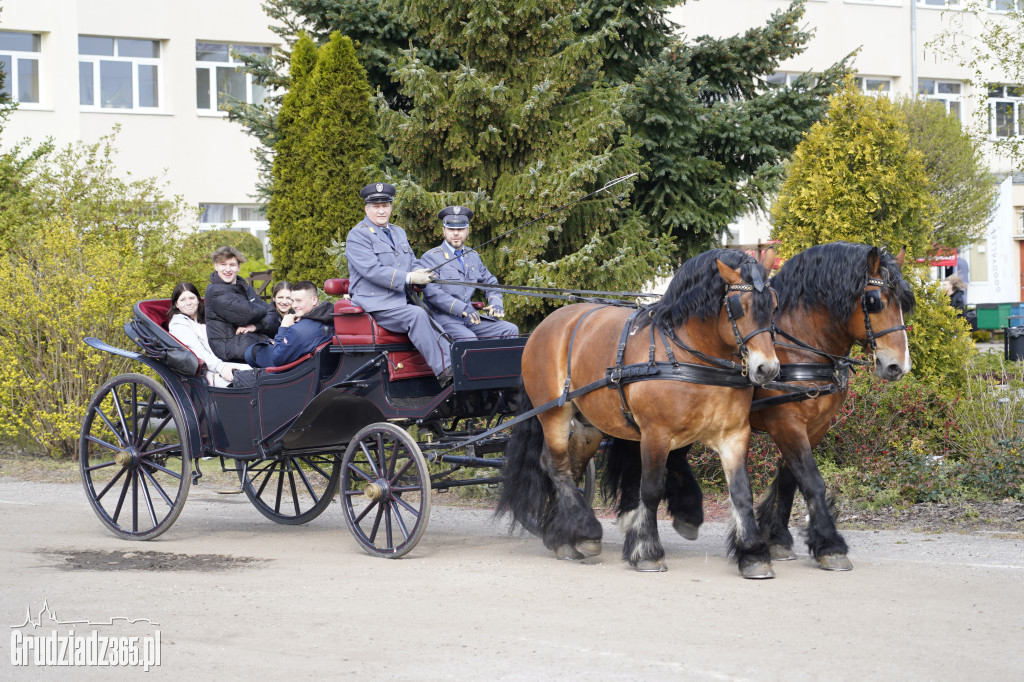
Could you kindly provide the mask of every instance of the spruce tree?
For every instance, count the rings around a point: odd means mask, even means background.
[[[601,49],[610,31],[581,38],[575,4],[567,0],[458,3],[440,8],[430,0],[413,0],[406,4],[406,19],[425,40],[458,58],[458,68],[443,71],[426,65],[415,50],[406,52],[395,71],[402,90],[413,104],[408,111],[382,106],[380,126],[398,166],[399,190],[396,221],[405,227],[416,250],[422,251],[442,241],[436,211],[448,204],[464,204],[475,211],[469,245],[479,244],[588,193],[610,181],[641,169],[638,147],[623,118],[623,90],[600,83]],[[518,284],[613,290],[641,288],[669,260],[670,244],[650,237],[645,220],[630,206],[630,183],[621,183],[612,190],[502,238],[483,250],[484,260],[501,281]],[[547,309],[540,299],[508,296],[506,305],[519,322],[535,321]]]
[[[279,279],[299,280],[308,279],[318,284],[338,274],[327,248],[362,217],[362,204],[356,192],[372,178],[367,169],[379,165],[381,153],[376,134],[369,86],[350,39],[335,33],[319,50],[308,36],[301,37],[292,51],[290,90],[283,100],[278,117],[279,138],[274,151],[272,193],[267,212],[275,271]]]

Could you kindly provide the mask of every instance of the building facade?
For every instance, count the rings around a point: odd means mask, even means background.
[[[166,180],[168,194],[179,195],[202,211],[199,227],[247,229],[265,241],[267,222],[254,198],[258,169],[252,153],[256,141],[218,109],[227,96],[251,102],[261,101],[265,94],[238,67],[232,52],[268,54],[278,41],[257,1],[247,0],[5,0],[0,15],[0,65],[8,76],[4,88],[19,104],[5,128],[4,143],[9,144],[26,137],[39,141],[51,136],[60,146],[80,139],[90,144],[120,126],[116,143],[119,170],[135,177],[158,177]]]
[[[960,0],[808,0],[803,25],[815,35],[804,53],[781,64],[773,80],[781,84],[803,72],[821,70],[857,50],[853,63],[858,87],[873,95],[917,94],[944,102],[946,109],[967,124],[974,124],[972,91],[967,81],[972,74],[927,46],[950,22],[952,14],[961,6]],[[982,239],[962,252],[970,267],[969,303],[988,303],[1024,300],[1024,179],[1008,160],[989,154],[989,168],[1002,179],[996,216]],[[680,6],[672,17],[689,37],[705,35],[721,37],[738,34],[750,28],[764,25],[772,14],[789,6],[788,0],[705,0]],[[1024,134],[1021,122],[1024,84],[1006,83],[995,73],[991,80],[999,85],[989,87],[988,112],[991,138]],[[730,239],[745,244],[766,240],[770,227],[767,220],[748,215],[732,226]],[[1004,21],[1005,10],[1024,5],[1023,0],[989,0],[985,21]]]

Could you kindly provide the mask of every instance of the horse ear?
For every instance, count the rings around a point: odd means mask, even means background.
[[[774,247],[770,247],[762,252],[760,263],[766,270],[771,277],[771,272],[775,265],[777,259],[776,252]]]
[[[904,266],[906,251],[906,247],[903,247],[900,251],[895,258],[896,262],[901,270]]]
[[[716,259],[716,263],[721,276],[727,284],[732,285],[741,284],[743,281],[739,272],[733,269],[718,259]]]
[[[880,267],[881,261],[878,247],[872,247],[867,256],[868,276],[874,278],[880,277]]]

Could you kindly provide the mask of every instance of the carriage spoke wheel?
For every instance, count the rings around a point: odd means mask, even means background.
[[[97,390],[87,408],[79,443],[79,462],[84,488],[91,505],[105,526],[117,536],[131,540],[147,540],[157,537],[173,525],[184,505],[191,483],[191,458],[188,448],[185,423],[181,411],[168,390],[157,381],[139,374],[125,374],[112,378]]]
[[[353,437],[344,456],[341,481],[341,499],[347,524],[364,551],[375,556],[398,558],[413,550],[425,531],[431,510],[430,479],[427,463],[415,441],[403,429],[388,423],[376,423],[365,427]]]
[[[239,475],[243,492],[262,515],[278,523],[289,525],[304,524],[316,518],[329,506],[337,491],[340,475],[340,463],[335,454],[302,455],[266,460],[239,463]]]

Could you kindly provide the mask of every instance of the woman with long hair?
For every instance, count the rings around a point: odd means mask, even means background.
[[[207,381],[214,386],[225,387],[231,384],[235,370],[243,369],[248,370],[251,366],[241,363],[224,361],[213,352],[210,346],[206,331],[204,303],[196,287],[191,282],[181,282],[174,287],[171,298],[171,305],[165,320],[169,332],[180,342],[194,353],[207,365]]]

